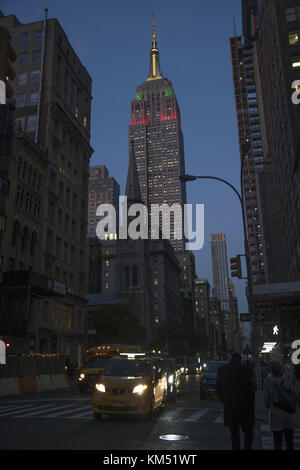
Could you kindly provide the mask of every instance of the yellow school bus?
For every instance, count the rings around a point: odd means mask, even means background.
[[[98,378],[102,373],[109,360],[113,357],[117,357],[123,352],[141,352],[141,346],[126,345],[116,344],[108,344],[106,345],[101,345],[88,349],[86,353],[86,360],[85,365],[80,371],[78,378],[78,385],[81,393],[86,393],[90,391],[93,391]]]

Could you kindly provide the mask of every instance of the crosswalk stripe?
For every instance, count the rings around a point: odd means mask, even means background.
[[[80,409],[88,408],[90,409],[82,413],[78,413],[74,415],[71,416],[71,418],[75,419],[88,418],[93,416],[93,412],[90,406],[88,407],[81,407]]]
[[[213,421],[215,424],[220,424],[224,422],[224,417],[223,413],[220,413],[218,417]]]
[[[31,404],[32,405],[25,405],[21,407],[15,408],[14,410],[10,410],[6,412],[2,413],[0,411],[0,418],[8,416],[15,414],[16,414],[23,411],[25,409],[27,410],[35,407]]]
[[[160,420],[166,421],[173,420],[179,416],[181,414],[182,410],[185,410],[186,408],[180,408],[172,410],[171,411],[167,411],[164,415],[160,417]]]
[[[74,406],[71,404],[67,405],[58,407],[55,407],[55,413],[51,413],[44,416],[47,418],[54,418],[62,415],[66,413],[69,413],[74,410],[67,411],[66,408],[71,408]],[[51,409],[50,411],[52,411]]]
[[[32,417],[36,415],[37,414],[44,412],[45,410],[48,411],[46,412],[51,411],[51,407],[53,410],[53,404],[47,404],[49,405],[35,406],[32,409],[28,410],[24,413],[17,414],[16,418]],[[50,407],[50,410],[49,409]]]
[[[200,410],[194,413],[190,416],[188,418],[184,419],[184,422],[196,422],[200,418],[207,413],[208,410],[206,409],[202,409],[204,410]]]
[[[3,412],[8,411],[12,409],[14,409],[17,407],[14,405],[9,405],[5,406],[1,406],[0,409],[0,413]]]

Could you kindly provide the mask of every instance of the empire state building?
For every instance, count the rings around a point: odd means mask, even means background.
[[[176,203],[182,206],[186,203],[186,195],[185,184],[179,180],[179,176],[185,173],[183,135],[181,129],[180,111],[171,81],[162,75],[160,67],[159,52],[156,39],[155,22],[153,16],[153,24],[152,47],[150,51],[150,70],[145,82],[137,87],[135,99],[131,103],[129,135],[129,141],[134,143],[134,152],[142,201],[150,209],[151,204],[166,204],[170,206]],[[176,216],[171,213],[171,237],[170,241],[180,258],[184,251],[184,239],[174,239]]]

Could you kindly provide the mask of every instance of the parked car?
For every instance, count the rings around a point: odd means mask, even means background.
[[[163,365],[162,366],[163,371],[165,371],[167,375],[168,389],[168,401],[175,403],[177,398],[180,392],[181,380],[181,373],[179,368],[175,360],[175,359],[169,357],[162,360]]]
[[[200,380],[200,399],[205,400],[208,395],[216,395],[216,390],[217,372],[219,367],[228,364],[228,361],[208,361],[203,364],[203,368],[202,373]]]

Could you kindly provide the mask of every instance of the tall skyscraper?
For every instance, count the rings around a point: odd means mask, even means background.
[[[218,234],[211,234],[210,238],[212,257],[213,279],[214,285],[213,294],[220,302],[221,309],[224,313],[224,329],[227,346],[230,346],[231,342],[232,325],[229,284],[228,265],[226,238],[224,233],[220,233]]]
[[[221,304],[221,309],[228,312],[230,311],[229,300],[229,285],[228,264],[226,238],[224,232],[219,234],[211,234],[210,238],[212,257],[213,276],[214,286],[214,295],[220,300]]]
[[[186,195],[185,184],[180,181],[179,176],[185,173],[183,136],[181,128],[180,111],[171,81],[163,76],[160,68],[159,51],[157,45],[154,18],[153,19],[153,28],[152,47],[150,51],[150,68],[148,76],[145,82],[137,87],[135,100],[131,102],[129,138],[134,141],[134,149],[142,201],[149,209],[152,204],[166,204],[170,205],[177,203],[183,206],[186,202]],[[176,251],[184,252],[184,239],[178,240],[173,238],[171,242]],[[171,220],[171,237],[175,236],[174,221],[181,222],[176,214]]]
[[[88,218],[88,238],[96,237],[96,231],[97,223],[100,218],[96,216],[97,207],[101,204],[110,204],[114,206],[118,217],[120,186],[114,178],[109,176],[108,169],[102,165],[90,167],[89,186]]]
[[[265,122],[263,141],[265,158],[268,162],[264,176],[267,187],[264,192],[265,198],[265,211],[267,216],[269,231],[266,235],[266,244],[270,244],[274,248],[269,253],[270,260],[268,264],[272,263],[272,275],[271,282],[288,282],[300,280],[300,194],[299,190],[300,174],[299,105],[295,105],[292,100],[292,84],[295,80],[299,80],[300,62],[300,37],[299,33],[300,23],[300,1],[282,0],[242,0],[243,32],[244,36],[251,44],[255,67],[254,72],[259,98],[258,102],[260,114]]]
[[[260,201],[259,196],[259,173],[263,167],[263,151],[260,120],[257,99],[254,75],[252,51],[249,43],[243,43],[241,35],[230,39],[234,87],[240,148],[242,160],[245,148],[245,144],[249,144],[244,160],[243,174],[244,198],[245,203],[246,223],[248,235],[252,281],[255,284],[260,284],[265,282],[265,269],[266,259],[264,255],[264,236]]]
[[[80,363],[84,346],[85,294],[87,290],[87,266],[88,258],[87,231],[89,160],[93,150],[90,146],[91,77],[77,56],[59,22],[55,19],[47,19],[46,11],[44,21],[23,24],[13,15],[4,16],[0,11],[0,25],[8,29],[11,36],[11,43],[18,56],[15,64],[16,78],[12,82],[16,105],[16,117],[24,136],[23,141],[30,140],[27,151],[16,154],[16,177],[14,181],[12,203],[17,210],[11,212],[12,216],[7,225],[7,236],[17,242],[17,248],[11,246],[5,255],[3,270],[9,271],[35,269],[35,274],[30,277],[39,280],[49,278],[48,286],[54,286],[59,297],[53,295],[35,296],[29,293],[22,303],[22,315],[27,318],[26,335],[33,351],[67,353]],[[38,258],[33,265],[29,252],[34,247],[38,252]],[[17,320],[21,315],[20,308],[12,305],[11,309]],[[27,307],[30,303],[31,313],[29,323]],[[40,231],[35,230],[35,223],[40,225]],[[8,301],[14,303],[14,297]]]

